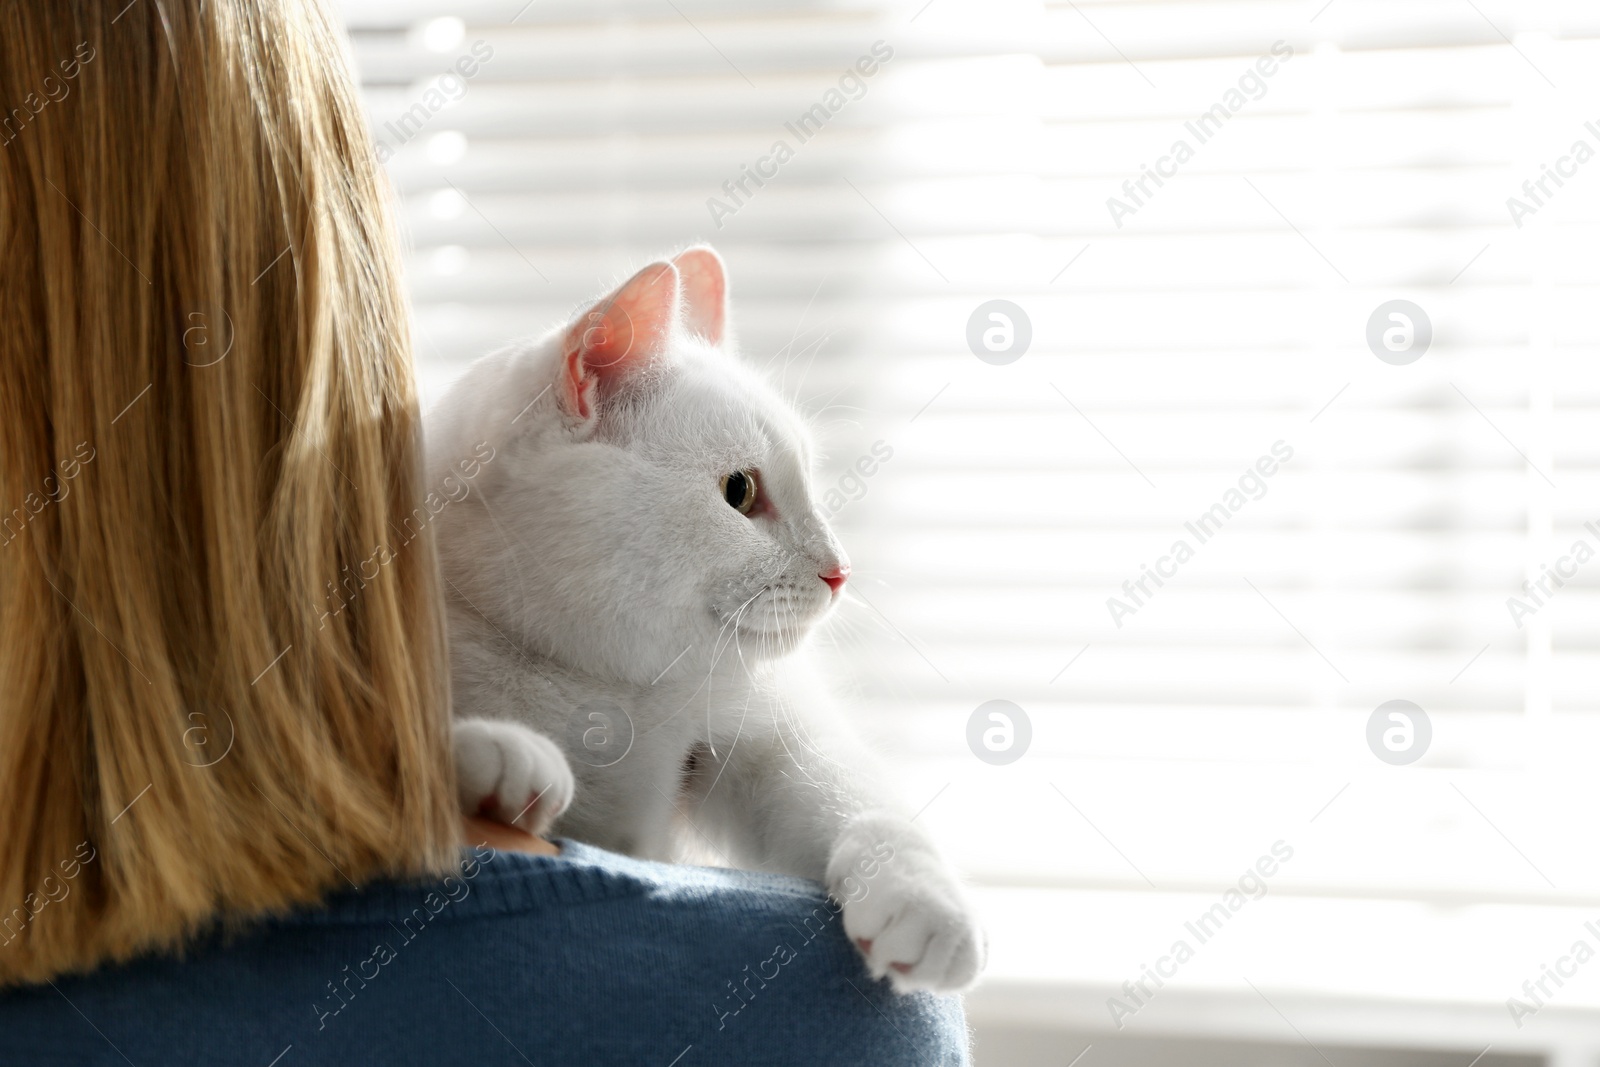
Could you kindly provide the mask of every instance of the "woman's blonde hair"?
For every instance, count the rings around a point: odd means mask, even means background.
[[[318,0],[0,0],[0,280],[0,984],[34,980],[151,950],[171,949],[223,917],[265,914],[383,874],[442,869],[460,837],[448,757],[445,652],[432,541],[424,534],[395,549],[420,493],[420,432],[396,239],[339,27]]]

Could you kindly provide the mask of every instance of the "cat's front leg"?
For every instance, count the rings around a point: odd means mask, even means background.
[[[845,931],[862,953],[873,976],[888,979],[900,991],[923,989],[944,992],[965,989],[976,980],[987,959],[987,940],[963,888],[930,839],[901,815],[885,811],[866,811],[844,821],[835,840],[824,879],[831,895],[841,903]]]
[[[461,809],[465,814],[482,814],[536,834],[544,834],[572,802],[575,788],[574,778],[563,751],[545,735],[517,723],[479,718],[456,720],[451,731]]]
[[[871,757],[847,731],[795,720],[791,711],[763,721],[751,715],[736,740],[726,739],[698,768],[690,785],[699,802],[695,820],[725,838],[743,860],[763,868],[821,880],[841,907],[844,928],[875,977],[886,978],[899,990],[957,991],[973,984],[987,959],[987,940],[958,878],[927,835],[900,812],[894,800],[881,791]]]

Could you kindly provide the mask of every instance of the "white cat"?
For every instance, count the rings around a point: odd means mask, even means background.
[[[722,260],[707,247],[644,268],[593,308],[539,342],[502,350],[474,363],[427,420],[430,483],[450,477],[467,456],[494,457],[475,469],[474,490],[437,516],[450,624],[455,754],[463,806],[541,833],[551,829],[614,851],[663,861],[683,857],[684,825],[730,863],[820,880],[841,904],[845,931],[861,949],[872,973],[902,989],[956,990],[971,984],[983,966],[987,946],[959,884],[928,839],[880,789],[872,761],[794,652],[841,595],[851,567],[812,499],[812,445],[800,417],[728,351],[727,286]]]

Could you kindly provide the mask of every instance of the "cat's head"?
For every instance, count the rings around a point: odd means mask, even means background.
[[[489,441],[497,451],[473,483],[477,491],[439,515],[445,572],[458,593],[540,651],[581,669],[619,679],[650,682],[682,654],[685,665],[767,658],[791,651],[839,598],[850,569],[844,552],[815,503],[811,475],[814,448],[802,418],[730,350],[725,266],[710,248],[693,248],[668,261],[653,262],[537,346],[498,353],[473,366],[428,421],[430,469],[437,478],[450,469],[451,451],[470,451],[473,440]]]

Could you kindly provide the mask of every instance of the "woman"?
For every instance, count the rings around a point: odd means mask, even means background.
[[[0,986],[0,1063],[833,1063],[966,1063],[958,1001],[893,995],[866,976],[819,887],[790,879],[637,863],[568,842],[555,845],[457,816],[447,753],[448,697],[435,562],[427,536],[382,553],[418,496],[418,419],[397,251],[377,167],[334,20],[312,0],[0,0],[0,510]]]

